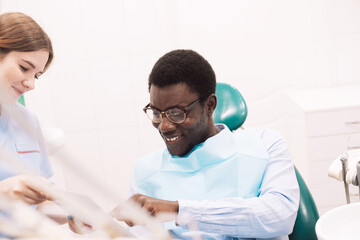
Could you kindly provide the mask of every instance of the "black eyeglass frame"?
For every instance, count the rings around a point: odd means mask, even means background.
[[[187,116],[188,109],[192,107],[191,106],[200,100],[202,98],[199,98],[195,100],[188,105],[186,106],[175,106],[168,108],[163,111],[162,111],[159,109],[152,107],[150,107],[150,103],[146,105],[143,109],[143,110],[147,116],[152,122],[157,124],[161,123],[162,119],[163,119],[163,115],[165,115],[167,119],[171,122],[175,124],[179,124],[184,122],[186,120]],[[167,111],[175,108],[179,109],[183,111],[184,111],[184,118],[183,120],[179,122],[175,122],[171,120],[168,116]],[[147,110],[154,110],[159,111],[161,116],[161,120],[158,122],[153,121],[149,115],[148,116]]]

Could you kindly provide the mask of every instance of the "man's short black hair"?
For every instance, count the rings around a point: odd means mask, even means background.
[[[216,78],[215,73],[208,61],[195,51],[191,50],[186,50],[179,49],[170,52],[161,57],[155,64],[149,76],[149,91],[152,84],[158,87],[163,87],[180,83],[186,83],[190,90],[198,94],[202,102],[210,95],[215,92],[216,84]]]

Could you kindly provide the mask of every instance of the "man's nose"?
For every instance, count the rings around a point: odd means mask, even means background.
[[[162,120],[159,125],[158,128],[158,130],[162,132],[166,132],[175,130],[176,126],[176,125],[169,120],[165,115],[166,114],[162,114]]]

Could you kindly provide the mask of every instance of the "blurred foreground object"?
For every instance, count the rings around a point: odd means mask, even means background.
[[[64,146],[66,141],[65,136],[63,130],[56,128],[47,127],[43,127],[42,130],[43,135],[46,148],[48,155],[52,155],[55,153]]]

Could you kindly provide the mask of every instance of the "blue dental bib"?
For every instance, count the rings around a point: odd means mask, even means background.
[[[259,196],[259,192],[266,166],[268,162],[269,158],[267,151],[258,133],[253,129],[242,130],[235,132],[231,132],[224,124],[224,129],[220,132],[202,143],[195,146],[189,154],[183,157],[173,156],[169,153],[167,149],[162,149],[137,160],[135,164],[135,183],[140,193],[149,196],[156,198],[173,201],[178,200],[217,200],[225,198],[241,197],[245,199]]]

